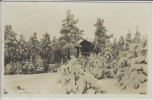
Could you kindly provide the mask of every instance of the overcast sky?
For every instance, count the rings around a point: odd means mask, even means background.
[[[38,39],[42,38],[42,33],[43,35],[46,31],[50,34],[51,38],[54,36],[59,36],[60,28],[61,30],[62,20],[64,20],[66,16],[66,11],[70,8],[73,15],[74,13],[75,18],[80,20],[79,21],[77,25],[80,29],[84,30],[84,37],[93,39],[94,37],[95,27],[93,26],[98,18],[103,18],[104,20],[104,24],[107,30],[108,30],[107,34],[114,34],[114,36],[118,38],[120,35],[124,35],[128,33],[130,27],[131,33],[135,33],[136,31],[136,25],[140,26],[139,27],[139,31],[143,34],[151,34],[151,3],[76,3],[67,3],[39,2],[29,2],[31,3],[23,2],[19,2],[15,3],[15,2],[10,3],[8,2],[4,2],[3,5],[3,26],[11,24],[13,26],[13,30],[18,34],[23,34],[27,40],[36,31],[38,35]]]

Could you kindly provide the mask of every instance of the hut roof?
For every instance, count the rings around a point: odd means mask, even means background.
[[[84,41],[87,41],[91,43],[93,42],[92,39],[87,39],[89,38],[85,39],[82,39],[78,42],[79,44]]]
[[[82,39],[77,42],[77,44],[75,44],[75,47],[81,47],[85,42],[88,43],[92,44],[94,42],[92,40],[87,38],[88,39]]]

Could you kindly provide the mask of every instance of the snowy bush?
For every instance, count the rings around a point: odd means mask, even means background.
[[[103,93],[102,89],[101,88],[97,83],[98,83],[96,78],[90,73],[88,71],[84,70],[83,65],[79,64],[82,63],[77,59],[73,57],[71,57],[72,59],[67,63],[69,64],[63,65],[58,69],[58,72],[63,75],[61,77],[59,80],[59,84],[60,82],[65,89],[67,95],[68,94],[72,93],[77,94],[85,94],[92,90],[93,93],[93,90],[95,94],[99,93]]]
[[[122,88],[123,89],[132,88],[137,89],[142,86],[146,81],[147,83],[147,75],[148,77],[147,70],[147,60],[146,58],[147,54],[147,50],[145,48],[147,47],[142,47],[143,43],[140,44],[132,43],[130,45],[129,43],[130,50],[124,51],[120,53],[118,63],[117,61],[116,67],[117,65],[116,69],[117,69],[116,77],[118,80],[119,84]]]
[[[114,78],[116,69],[115,68],[116,61],[113,59],[112,60],[112,56],[110,52],[109,51],[105,51],[104,55],[98,54],[100,55],[96,55],[92,54],[88,59],[88,61],[84,68],[84,70],[85,70],[92,74],[93,76],[94,74],[94,77],[98,79],[109,78]]]
[[[11,66],[12,65],[8,64],[5,66],[5,74],[10,74]]]
[[[144,74],[143,73],[145,72],[137,70],[130,67],[130,68],[125,70],[124,75],[123,73],[119,82],[119,85],[122,86],[122,89],[132,88],[136,89],[140,87],[143,83],[147,81],[147,76]]]
[[[6,65],[5,68],[5,74],[12,75],[17,73],[17,70],[19,66],[16,65],[18,64],[12,63],[14,64],[10,63]]]
[[[43,61],[41,58],[42,57],[37,57],[36,61],[35,62],[35,68],[33,67],[31,67],[32,72],[34,70],[35,70],[36,67],[36,72],[39,73],[44,72]]]

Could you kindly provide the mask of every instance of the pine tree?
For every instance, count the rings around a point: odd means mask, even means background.
[[[133,41],[136,43],[139,43],[141,38],[141,35],[139,31],[138,30],[138,25],[137,28]]]
[[[103,26],[104,20],[105,19],[102,19],[98,18],[96,24],[93,25],[96,27],[95,34],[94,43],[96,51],[97,54],[100,50],[101,52],[101,48],[105,48],[106,46],[106,41],[112,37],[114,35],[110,35],[110,36],[106,34],[107,31],[104,25]]]
[[[20,62],[25,62],[27,58],[27,42],[25,41],[25,37],[21,34],[18,42],[19,50],[19,59],[18,60],[22,61]]]
[[[42,40],[41,38],[41,44],[40,42],[41,48],[42,52],[43,50],[42,55],[43,60],[44,58],[45,65],[46,67],[48,63],[49,65],[52,55],[53,51],[51,47],[51,43],[50,36],[48,33],[45,33],[43,36]]]
[[[52,41],[52,45],[51,46],[53,51],[52,56],[51,63],[60,63],[60,62],[62,58],[62,48],[61,47],[63,46],[60,46],[60,43],[58,39],[54,36],[53,40]]]
[[[147,60],[148,47],[148,40],[147,42],[148,37],[143,36],[140,40],[141,41],[137,44],[138,46],[136,50],[136,51],[138,54],[138,56],[142,56],[146,57]]]
[[[125,51],[129,51],[130,47],[129,49],[129,45],[134,41],[132,41],[130,29],[129,28],[129,33],[127,35],[125,39],[126,40],[125,43]]]
[[[124,50],[124,47],[125,41],[123,36],[121,36],[118,42],[119,49],[119,53],[120,52]]]
[[[112,47],[112,54],[115,59],[116,59],[119,53],[119,50],[117,42],[116,43],[116,39],[115,37]]]
[[[37,33],[34,33],[33,36],[30,37],[30,39],[28,48],[29,60],[31,56],[32,58],[32,60],[35,61],[37,56],[40,56],[42,51],[40,47],[39,42],[37,39]]]
[[[133,42],[132,41],[130,29],[129,28],[129,32],[126,37],[126,41],[129,43]]]
[[[62,36],[60,37],[60,41],[62,41],[64,43],[63,48],[65,51],[66,49],[67,58],[70,59],[71,52],[74,47],[73,46],[75,45],[72,45],[79,41],[82,37],[82,34],[83,30],[80,30],[76,25],[78,22],[78,18],[76,21],[73,14],[71,14],[71,10],[68,10],[67,13],[66,19],[64,20],[63,21],[62,27],[60,31],[60,32]]]
[[[119,45],[123,45],[124,43],[124,38],[125,37],[121,36],[118,42]]]
[[[18,35],[12,30],[12,26],[11,25],[7,25],[6,27],[5,25],[5,32],[4,30],[5,36],[4,34],[5,44],[5,53],[4,51],[5,59],[5,64],[7,64],[11,62],[12,63],[16,62],[18,54],[17,53],[17,49],[19,49],[17,43],[16,35]]]

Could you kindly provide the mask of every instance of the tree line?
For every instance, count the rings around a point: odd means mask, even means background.
[[[38,66],[37,61],[41,61],[43,63],[42,66],[48,66],[48,64],[64,63],[70,60],[71,58],[70,56],[74,54],[75,52],[74,47],[79,44],[78,43],[79,40],[83,39],[83,30],[78,27],[77,24],[79,21],[77,18],[76,20],[73,14],[72,14],[70,10],[69,9],[66,13],[66,18],[61,22],[63,23],[61,26],[60,32],[61,36],[58,38],[54,36],[52,40],[51,39],[50,34],[48,33],[43,34],[43,38],[40,40],[38,40],[36,32],[32,34],[32,35],[28,41],[26,41],[24,35],[20,35],[19,39],[17,39],[17,34],[13,29],[12,25],[6,25],[5,28],[4,33],[5,33],[4,37],[5,41],[5,49],[4,53],[5,59],[5,66],[8,64],[12,65],[18,63],[22,66],[24,66],[26,61],[27,62],[32,62],[35,69]],[[124,41],[124,36],[121,36],[119,40],[114,39],[113,43],[111,43],[110,38],[112,38],[113,34],[110,35],[106,34],[107,31],[104,25],[104,19],[98,18],[95,24],[94,25],[96,28],[94,35],[95,34],[94,42],[93,43],[96,54],[102,53],[103,54],[104,49],[105,49],[109,46],[111,46],[111,51],[113,58],[117,58],[119,53],[121,49],[127,50],[128,48],[129,43],[136,42],[140,42],[141,34],[137,31],[133,39],[131,36],[131,33],[127,34]],[[126,44],[125,42],[126,39]]]

